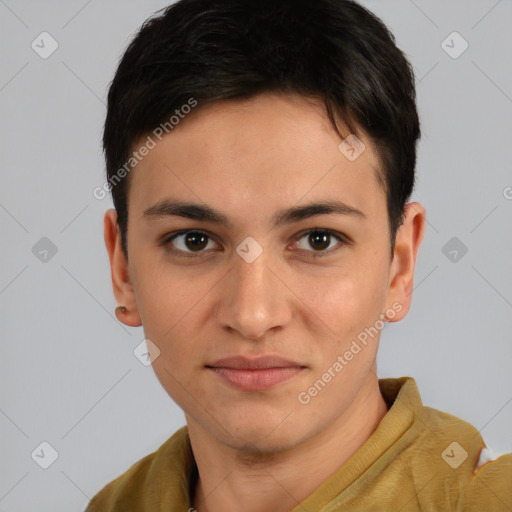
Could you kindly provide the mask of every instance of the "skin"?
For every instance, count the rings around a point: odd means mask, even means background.
[[[389,321],[401,321],[410,308],[415,260],[425,230],[425,210],[419,202],[406,205],[404,223],[398,231],[394,253],[391,258],[385,192],[376,177],[380,163],[369,137],[359,134],[367,149],[352,163],[338,149],[341,140],[332,127],[321,101],[299,96],[266,93],[249,99],[209,104],[194,110],[139,163],[129,178],[128,263],[122,253],[115,210],[105,212],[105,240],[111,264],[113,288],[117,301],[128,309],[118,317],[127,326],[144,326],[145,335],[161,350],[153,365],[157,378],[175,402],[184,410],[199,474],[193,505],[198,512],[291,510],[334,474],[373,433],[388,410],[378,386],[376,359],[380,333],[372,338],[308,404],[299,403],[298,394],[308,390],[350,347],[356,336],[392,310],[396,314]],[[307,367],[295,377],[260,392],[235,389],[204,365],[225,357],[243,355],[251,358],[263,354],[283,357]],[[205,204],[229,217],[231,229],[215,223],[172,216],[145,219],[142,212],[166,198]],[[271,218],[279,210],[325,200],[343,201],[365,215],[323,214],[273,228]],[[183,255],[171,255],[162,244],[164,237],[182,229],[199,230],[210,236],[199,257],[193,258],[194,244],[186,244],[184,235],[168,243]],[[250,235],[264,250],[256,260],[248,264],[235,250]],[[346,236],[351,242],[343,244],[332,235],[323,249],[320,242],[308,242],[308,229],[328,229]],[[306,256],[326,254],[315,259]]]

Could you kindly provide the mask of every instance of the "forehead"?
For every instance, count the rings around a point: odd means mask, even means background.
[[[340,200],[360,209],[385,201],[384,192],[378,180],[379,161],[373,145],[364,134],[358,136],[365,149],[355,160],[351,160],[342,141],[330,122],[324,105],[321,101],[296,95],[264,94],[249,99],[221,101],[198,107],[184,118],[171,132],[163,137],[136,166],[130,177],[130,209],[139,216],[148,206],[170,195],[224,207],[239,208],[242,216],[266,207],[276,209],[302,201],[308,202],[317,198]]]

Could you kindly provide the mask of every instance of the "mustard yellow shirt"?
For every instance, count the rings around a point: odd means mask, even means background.
[[[306,499],[295,507],[292,512],[339,512],[343,511],[380,512],[444,511],[485,512],[512,511],[512,452],[489,462],[480,432],[470,424],[452,415],[423,405],[414,379],[410,377],[379,379],[380,390],[390,409],[372,435],[348,461]],[[85,512],[187,512],[192,508],[191,499],[197,479],[197,467],[191,450],[187,427],[182,427],[157,450],[134,464],[131,468],[104,487],[90,502]]]

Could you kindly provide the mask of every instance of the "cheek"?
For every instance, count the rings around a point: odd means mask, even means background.
[[[138,308],[146,334],[164,340],[189,324],[203,298],[213,286],[214,281],[204,274],[202,277],[191,273],[190,269],[184,271],[166,264],[157,262],[149,259],[137,262],[134,283],[134,291]]]
[[[158,347],[160,354],[153,364],[157,376],[167,390],[171,389],[179,395],[182,384],[189,378],[195,364],[199,367],[207,356],[212,338],[204,335],[204,328],[213,314],[213,305],[208,293],[213,292],[222,275],[206,271],[199,268],[183,270],[178,268],[172,269],[170,265],[157,265],[153,262],[149,262],[145,265],[140,263],[137,282],[140,286],[133,286],[146,337]]]
[[[385,280],[382,276],[382,269],[375,263],[371,265],[365,265],[358,262],[348,268],[332,267],[321,272],[309,273],[297,273],[293,288],[302,300],[305,307],[301,307],[305,313],[316,316],[329,327],[335,333],[343,336],[354,334],[369,322],[373,323],[378,316],[385,301]]]

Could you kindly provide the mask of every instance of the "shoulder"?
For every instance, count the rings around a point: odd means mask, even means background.
[[[183,466],[187,463],[188,435],[187,427],[182,427],[155,451],[147,455],[132,465],[129,469],[106,485],[91,499],[85,512],[105,512],[124,511],[122,512],[149,510],[148,496],[158,496],[158,489],[162,483],[163,479],[169,479],[171,487],[173,474],[180,478],[185,478],[185,472]]]
[[[426,427],[418,440],[418,447],[415,459],[418,466],[423,471],[426,478],[433,479],[428,486],[450,494],[453,510],[475,511],[480,510],[492,511],[512,510],[512,452],[495,458],[486,445],[479,431],[467,421],[445,412],[428,407],[422,406],[420,419]],[[421,484],[427,484],[426,480]]]

